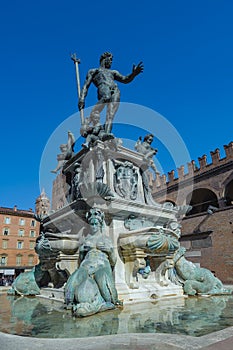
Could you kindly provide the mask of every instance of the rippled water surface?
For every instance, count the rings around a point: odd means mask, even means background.
[[[7,333],[33,337],[50,338],[62,338],[85,337],[114,334],[133,333],[167,333],[182,334],[194,336],[201,336],[233,325],[233,296],[196,297],[167,299],[149,303],[150,302],[131,305],[125,305],[123,309],[118,309],[105,312],[84,318],[73,318],[70,311],[64,309],[63,304],[40,298],[19,297],[9,296],[3,293],[0,297],[0,331]]]

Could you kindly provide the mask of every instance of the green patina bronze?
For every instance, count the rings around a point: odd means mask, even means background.
[[[189,295],[204,294],[210,295],[225,294],[232,294],[231,290],[224,289],[222,282],[217,278],[213,274],[209,269],[203,268],[198,267],[191,262],[185,259],[184,255],[186,251],[184,247],[180,247],[176,252],[174,256],[174,268],[170,270],[170,279],[175,283],[183,285],[184,293]]]
[[[12,287],[8,292],[9,295],[27,295],[25,296],[34,295],[39,295],[40,293],[40,289],[35,279],[35,271],[36,267],[34,267],[32,271],[22,273],[17,277],[12,285]]]
[[[87,220],[90,226],[90,231],[80,247],[79,252],[80,266],[69,278],[65,287],[65,300],[67,307],[71,306],[74,315],[79,317],[88,316],[96,313],[102,311],[113,309],[120,304],[118,298],[114,282],[112,269],[116,262],[116,258],[114,254],[113,245],[110,239],[104,234],[104,215],[99,209],[93,208],[87,213]]]
[[[51,286],[58,288],[62,287],[67,280],[68,276],[66,272],[62,270],[56,268],[55,263],[56,265],[56,260],[52,259],[48,264],[48,261],[44,262],[43,260],[30,271],[22,273],[17,277],[12,285],[12,288],[8,292],[9,295],[23,295],[28,296],[41,294],[40,292],[40,288]]]

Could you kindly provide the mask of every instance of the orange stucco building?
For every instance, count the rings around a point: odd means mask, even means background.
[[[40,223],[36,220],[32,209],[26,210],[19,210],[16,206],[13,208],[0,207],[0,274],[1,278],[5,276],[16,276],[21,272],[31,268],[38,263],[38,257],[34,250],[36,238],[38,237],[40,229]]]

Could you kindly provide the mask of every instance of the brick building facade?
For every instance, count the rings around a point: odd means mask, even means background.
[[[221,279],[224,283],[233,284],[233,141],[228,144],[224,146],[225,153],[225,157],[221,158],[219,148],[210,153],[212,162],[208,164],[206,154],[198,158],[199,166],[196,165],[194,160],[188,163],[188,171],[186,175],[184,172],[184,166],[177,168],[178,176],[176,179],[174,170],[168,173],[168,181],[166,175],[159,176],[153,183],[153,196],[156,202],[162,203],[165,201],[169,201],[177,205],[191,204],[192,209],[182,221],[182,230],[181,243],[187,250],[186,257],[195,263],[214,272],[217,277]]]
[[[35,205],[35,211],[37,216],[41,218],[47,215],[50,211],[50,200],[43,189],[41,193],[36,200]]]
[[[40,223],[35,219],[33,210],[19,210],[16,206],[13,208],[0,207],[0,276],[15,276],[25,270],[30,269],[38,263],[38,257],[34,250],[36,238],[38,237],[40,228]]]
[[[62,172],[58,173],[58,174],[53,182],[52,193],[52,210],[56,211],[56,210],[60,209],[66,205],[67,205],[66,195],[67,189],[66,179],[65,175]]]

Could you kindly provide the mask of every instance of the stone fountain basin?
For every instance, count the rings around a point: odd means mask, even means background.
[[[56,249],[67,255],[72,255],[76,253],[79,247],[79,242],[74,240],[66,239],[58,239],[56,240],[50,240],[50,244],[52,249],[56,250]]]
[[[47,232],[45,233],[45,237],[48,239],[52,250],[59,250],[65,254],[70,255],[72,255],[76,253],[80,245],[79,240],[79,235],[77,234],[71,234],[69,230],[64,232],[55,233]]]
[[[163,233],[161,233],[160,228],[152,227],[146,227],[148,228],[144,228],[137,230],[133,230],[127,233],[121,234],[119,238],[119,244],[121,248],[125,251],[131,251],[136,249],[140,249],[144,251],[146,253],[150,255],[154,255],[149,248],[147,244],[149,238],[153,236],[157,236],[159,242],[160,238],[164,239],[165,241],[167,237],[169,240],[171,236],[176,242],[177,238],[173,231],[169,229],[163,229]],[[160,253],[169,253],[169,249],[166,241],[163,245],[161,241],[160,247],[161,248],[157,250],[158,255]]]

